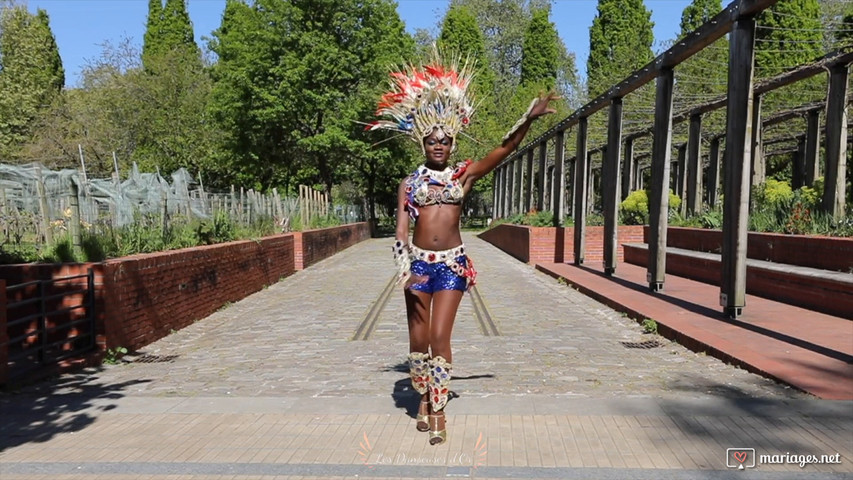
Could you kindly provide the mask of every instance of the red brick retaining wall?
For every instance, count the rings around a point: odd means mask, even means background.
[[[749,232],[747,243],[747,258],[770,261],[776,263],[802,266],[836,271],[849,272],[853,271],[853,238],[795,235],[769,233]],[[669,227],[667,233],[667,246],[705,252],[721,253],[722,231],[695,228]],[[648,227],[644,227],[644,243],[648,243]]]
[[[507,224],[501,224],[480,234],[479,237],[524,262],[533,264],[542,262],[569,263],[574,262],[574,227],[535,227]],[[604,260],[604,226],[591,226],[586,228],[584,262]],[[619,226],[617,230],[617,244],[640,242],[643,236],[643,226]],[[617,248],[617,258],[622,261],[623,255],[622,248]]]
[[[118,347],[136,350],[213,313],[227,303],[239,300],[295,272],[368,238],[371,230],[365,222],[344,226],[271,236],[255,241],[243,241],[126,257],[90,264],[36,264],[0,266],[0,280],[9,286],[33,280],[83,274],[91,267],[95,272],[96,332],[100,351]],[[0,361],[5,357],[5,349],[0,349]],[[1,338],[6,334],[5,321],[3,324]],[[4,318],[8,311],[3,307]]]
[[[370,238],[370,226],[367,222],[358,223],[322,229],[311,230],[293,233],[295,242],[295,270],[300,270],[360,242]]]

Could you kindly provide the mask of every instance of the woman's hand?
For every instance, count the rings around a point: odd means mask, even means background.
[[[554,92],[552,91],[545,94],[541,92],[535,104],[528,114],[528,119],[533,120],[548,114],[556,113],[556,110],[550,106],[550,102],[562,98]]]

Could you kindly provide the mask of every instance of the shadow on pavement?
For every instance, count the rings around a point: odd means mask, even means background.
[[[150,382],[150,380],[135,380],[118,384],[106,385],[98,383],[87,373],[67,375],[24,388],[14,392],[5,392],[0,394],[0,453],[9,448],[31,443],[45,442],[62,433],[77,432],[93,423],[99,412],[105,412],[116,408],[115,400],[124,397],[123,391],[133,385]]]
[[[822,400],[810,396],[799,399],[766,397],[757,398],[738,388],[703,378],[696,378],[686,375],[676,383],[668,385],[669,390],[713,396],[704,398],[688,397],[677,399],[664,398],[659,400],[660,408],[684,435],[705,441],[709,445],[717,444],[722,447],[734,448],[748,447],[762,453],[773,454],[797,453],[802,454],[828,454],[849,449],[849,445],[831,445],[815,438],[807,430],[820,430],[830,423],[836,428],[848,431],[853,430],[853,402]],[[814,452],[816,441],[824,446],[828,451]],[[718,453],[725,459],[725,448]],[[780,388],[789,389],[781,384]]]

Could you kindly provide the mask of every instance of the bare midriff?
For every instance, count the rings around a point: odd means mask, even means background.
[[[419,215],[415,223],[412,242],[417,247],[428,250],[445,250],[457,247],[462,244],[461,234],[459,225],[462,208],[461,204],[440,203],[440,204],[419,207]]]

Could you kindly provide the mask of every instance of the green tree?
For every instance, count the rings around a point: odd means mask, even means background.
[[[761,78],[770,77],[799,65],[810,62],[821,56],[823,39],[820,21],[821,10],[817,0],[779,0],[777,4],[759,14],[757,22],[755,57],[756,77]]]
[[[161,4],[161,0],[149,0],[149,12],[143,48],[143,63],[147,69],[151,70],[150,63],[157,63],[160,57],[167,55],[183,57],[183,61],[194,67],[201,67],[200,51],[194,40],[193,27],[187,11],[186,0],[166,0],[165,7]]]
[[[631,73],[653,60],[652,46],[653,40],[651,13],[645,6],[642,0],[599,0],[597,14],[590,29],[590,52],[587,63],[587,85],[590,98],[602,93],[611,86],[627,77]]]
[[[380,91],[387,83],[388,67],[411,58],[415,46],[390,0],[307,1],[259,0],[250,5],[237,0],[228,0],[220,29],[215,32],[210,48],[220,57],[212,72],[215,80],[213,110],[224,130],[232,175],[238,182],[261,188],[276,186],[294,187],[297,182],[320,186],[330,194],[332,185],[358,171],[357,165],[377,158],[388,142],[374,149],[369,145],[383,139],[363,133],[357,122],[372,119]],[[398,173],[389,168],[384,171],[389,175]],[[388,161],[405,162],[398,157]]]
[[[143,47],[142,54],[143,62],[152,55],[159,54],[162,50],[162,36],[160,32],[163,14],[163,9],[162,0],[149,0],[146,28],[143,39]]]
[[[549,11],[545,9],[534,10],[524,37],[521,76],[521,85],[539,85],[549,90],[555,88],[559,67],[559,37],[555,27],[549,18]]]
[[[47,109],[61,92],[64,82],[64,73],[54,37],[49,25],[49,19],[46,11],[40,10],[34,15],[28,12],[26,6],[9,3],[0,4],[0,158],[6,160],[20,157],[22,146],[29,140],[38,116]]]
[[[715,98],[726,93],[727,86],[728,42],[727,37],[722,37],[712,44],[707,46],[680,64],[675,68],[676,88],[675,92],[678,100],[688,103],[698,103]],[[707,22],[722,10],[721,0],[694,0],[682,11],[681,22],[681,30],[678,37],[679,41]],[[715,130],[720,125],[708,125],[706,122],[705,129]]]
[[[840,20],[841,24],[836,24],[837,28],[834,29],[836,32],[835,38],[841,46],[850,45],[853,41],[853,2],[848,2],[844,4],[844,10],[841,11],[841,18]]]

